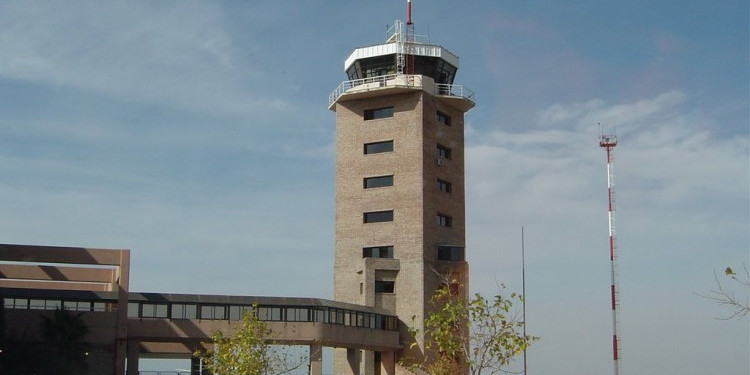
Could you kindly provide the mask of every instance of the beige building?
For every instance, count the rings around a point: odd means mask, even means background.
[[[272,330],[267,342],[282,345],[300,345],[309,347],[308,374],[322,375],[322,347],[348,348],[353,351],[365,350],[381,353],[387,358],[395,358],[394,354],[400,347],[397,317],[383,309],[314,298],[270,297],[129,292],[130,251],[105,249],[0,244],[0,374],[5,374],[13,364],[25,366],[24,371],[34,371],[33,367],[45,360],[40,345],[44,344],[44,319],[56,319],[57,309],[79,318],[88,331],[80,342],[69,342],[68,354],[84,360],[87,368],[80,375],[139,375],[139,358],[179,358],[191,360],[191,375],[205,374],[193,353],[203,349],[215,330],[231,336],[244,311],[251,310]],[[395,374],[395,363],[386,361],[381,364],[385,374]],[[28,344],[19,350],[19,343]]]
[[[422,323],[429,310],[429,300],[436,288],[449,281],[468,286],[468,266],[465,259],[464,124],[464,114],[473,107],[472,93],[453,83],[458,66],[458,57],[442,47],[416,41],[408,24],[404,33],[402,24],[397,22],[390,37],[383,44],[355,49],[345,61],[345,69],[349,80],[342,83],[329,97],[329,108],[336,112],[336,166],[334,300],[383,308],[399,316],[402,350],[396,353],[396,358],[383,358],[384,353],[364,352],[354,349],[337,349],[334,354],[334,374],[382,374],[382,363],[424,359],[424,338],[417,334],[415,345],[408,328],[422,330]],[[404,368],[397,366],[397,373],[408,373]]]

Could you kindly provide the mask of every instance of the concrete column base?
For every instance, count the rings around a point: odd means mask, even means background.
[[[309,346],[309,375],[322,375],[322,346],[318,344],[314,344]]]
[[[395,356],[396,352],[392,351],[383,351],[385,352],[380,352],[379,375],[396,375],[395,368],[395,363],[396,365]]]
[[[136,341],[127,341],[127,368],[126,375],[139,375],[139,365],[140,347],[140,343]]]
[[[347,361],[351,370],[350,374],[356,375],[360,375],[361,351],[360,349],[347,349]]]

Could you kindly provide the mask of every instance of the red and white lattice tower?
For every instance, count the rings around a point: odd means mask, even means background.
[[[615,230],[615,206],[614,167],[614,148],[617,144],[617,140],[616,135],[605,135],[602,130],[600,137],[599,144],[606,152],[607,168],[608,204],[609,247],[609,252],[611,264],[611,298],[612,320],[612,343],[614,367],[614,374],[619,375],[620,346],[618,325],[619,321],[619,287],[617,281],[617,269],[616,265],[617,255],[617,248]]]

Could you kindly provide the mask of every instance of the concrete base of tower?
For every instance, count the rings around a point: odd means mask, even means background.
[[[411,372],[397,372],[397,360],[395,351],[371,351],[356,349],[350,349],[336,348],[334,351],[334,373],[337,375],[396,375],[400,373],[407,374],[411,374]]]

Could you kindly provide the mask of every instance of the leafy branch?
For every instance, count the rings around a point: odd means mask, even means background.
[[[748,290],[750,290],[750,272],[747,265],[743,264],[744,274],[737,274],[731,267],[727,267],[724,272],[724,276],[729,278],[739,285],[745,290],[746,296],[745,300],[741,301],[736,295],[734,291],[727,288],[721,281],[716,271],[714,271],[714,277],[716,285],[715,289],[711,290],[709,294],[700,296],[713,301],[722,306],[728,306],[732,311],[729,315],[717,319],[724,320],[730,320],[736,318],[741,318],[747,316],[750,311],[750,303],[748,300]]]
[[[452,282],[435,291],[430,302],[433,308],[424,321],[426,351],[430,351],[433,355],[423,362],[412,367],[434,375],[460,374],[468,370],[471,375],[506,373],[505,369],[516,355],[520,353],[539,338],[522,334],[524,324],[515,306],[523,301],[523,296],[513,292],[507,297],[503,294],[504,286],[500,285],[500,293],[489,299],[477,293],[468,301],[461,292],[464,287]]]
[[[212,339],[210,343],[204,343],[204,347],[211,348],[204,351],[199,350],[195,352],[193,356],[200,358],[204,366],[210,373],[219,374],[248,375],[273,374],[277,375],[287,373],[299,368],[305,363],[306,357],[298,357],[273,345],[269,338],[273,333],[264,321],[259,320],[256,315],[257,305],[251,310],[244,310],[239,326],[231,337],[226,336],[220,331],[212,332]]]

